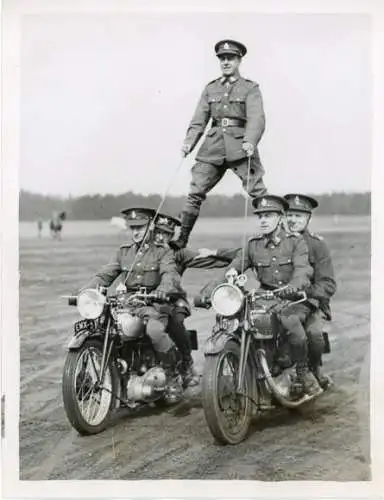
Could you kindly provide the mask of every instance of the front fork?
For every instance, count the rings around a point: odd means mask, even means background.
[[[106,330],[103,347],[101,366],[100,373],[100,377],[99,384],[102,385],[103,383],[107,365],[111,354],[112,348],[112,342],[108,342],[110,336],[111,322],[111,318],[109,318],[107,323]]]
[[[243,329],[242,331],[240,349],[240,356],[237,387],[237,393],[243,393],[244,385],[244,380],[249,351],[251,339],[250,335],[247,331]]]

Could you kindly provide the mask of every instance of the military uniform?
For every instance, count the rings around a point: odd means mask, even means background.
[[[108,264],[102,268],[85,288],[94,288],[99,285],[108,287],[113,283],[115,289],[120,285],[125,285],[129,294],[144,286],[148,292],[181,293],[181,287],[180,278],[177,272],[176,265],[173,253],[170,249],[159,243],[148,241],[147,243],[131,244],[122,245]],[[151,339],[155,349],[160,352],[168,352],[174,344],[165,332],[168,321],[168,315],[165,308],[158,304],[149,306],[142,306],[135,311],[138,316],[147,320],[147,332]],[[131,217],[128,222],[132,227],[134,223]],[[135,223],[137,225],[138,220],[135,216]],[[128,214],[132,216],[132,208]],[[137,215],[137,208],[133,213]],[[140,223],[145,219],[139,219]]]
[[[186,203],[183,210],[182,229],[181,235],[178,241],[179,248],[186,246],[189,234],[199,214],[201,205],[210,191],[217,185],[224,175],[227,169],[231,169],[241,180],[244,188],[252,198],[267,192],[262,179],[265,172],[261,162],[257,147],[265,129],[265,116],[262,97],[258,84],[239,75],[234,75],[227,77],[223,76],[208,83],[203,91],[192,119],[188,127],[184,143],[192,150],[203,135],[208,123],[212,118],[212,126],[208,131],[205,139],[196,156],[197,161],[192,168],[192,179]],[[224,40],[217,43],[215,49],[218,56],[229,53],[241,57],[247,52],[243,44],[230,40]],[[243,142],[249,142],[255,149],[250,162],[249,178],[247,184],[248,168],[248,161],[246,153],[242,147]]]
[[[239,272],[245,272],[248,268],[253,268],[261,285],[261,289],[272,290],[288,285],[292,289],[306,289],[309,285],[313,272],[308,259],[308,248],[302,235],[287,232],[279,226],[270,235],[259,235],[249,240],[244,250],[240,249],[226,270],[234,268]],[[313,307],[307,303],[300,303],[289,307],[280,313],[280,321],[288,332],[288,337],[292,359],[296,364],[297,373],[304,385],[304,390],[309,393],[315,393],[320,389],[315,378],[308,373],[307,362],[307,348],[306,335],[303,325],[311,313]],[[287,201],[272,195],[267,195],[253,199],[254,213],[271,212],[283,213],[284,208],[288,206]],[[212,293],[213,289],[221,280],[209,285],[204,291],[204,295]]]
[[[324,340],[323,336],[324,322],[331,320],[330,298],[335,294],[337,288],[332,261],[329,249],[323,238],[307,229],[301,233],[307,244],[309,252],[309,261],[314,271],[311,280],[311,285],[307,291],[309,301],[313,306],[316,309],[307,322],[306,328],[309,342],[311,363],[314,367],[321,363],[321,356],[324,351]],[[318,206],[318,202],[310,196],[295,193],[283,196],[289,202],[289,210],[294,211],[312,214],[312,210]]]

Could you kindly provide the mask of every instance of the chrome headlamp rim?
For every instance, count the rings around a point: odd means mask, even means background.
[[[238,313],[242,306],[244,302],[244,294],[238,286],[228,283],[223,283],[214,288],[212,293],[210,299],[212,306],[216,312],[220,315],[225,317],[229,317],[233,316]],[[228,303],[224,306],[222,303],[220,306],[220,298],[222,301],[222,297],[219,297],[218,294],[225,289],[231,290],[232,294],[231,300],[233,299],[232,303]]]
[[[78,311],[83,318],[88,319],[97,319],[101,315],[106,301],[106,297],[99,290],[91,288],[86,289],[81,291],[77,298],[77,307]]]

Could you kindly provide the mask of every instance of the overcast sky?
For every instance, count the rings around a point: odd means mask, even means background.
[[[215,42],[223,38],[234,38],[246,43],[248,50],[241,67],[242,75],[258,82],[262,91],[267,119],[267,129],[260,144],[261,157],[266,170],[265,182],[270,192],[282,193],[292,191],[319,193],[334,191],[362,191],[370,189],[371,152],[371,108],[372,86],[370,17],[361,15],[239,14],[132,13],[25,15],[22,27],[21,63],[21,149],[20,188],[47,194],[121,193],[131,190],[144,193],[163,192],[173,177],[170,193],[181,194],[188,192],[192,160],[185,161],[177,176],[172,176],[179,164],[181,142],[204,85],[219,75],[219,65],[213,49]],[[214,193],[234,194],[241,191],[240,181],[229,171]]]

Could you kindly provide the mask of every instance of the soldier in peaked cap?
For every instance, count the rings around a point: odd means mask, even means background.
[[[193,365],[191,344],[189,336],[184,324],[185,319],[190,316],[190,306],[187,299],[187,294],[184,292],[184,296],[177,299],[173,305],[169,316],[168,329],[169,334],[175,343],[182,355],[183,360],[181,370],[185,385],[192,386],[198,384],[198,377]],[[200,254],[200,252],[191,250],[187,248],[174,251],[175,260],[178,272],[181,277],[188,268],[200,269],[204,269],[220,267],[227,265],[228,259],[217,259],[214,255],[205,256]],[[155,221],[154,236],[156,241],[166,244],[174,237],[175,231],[181,224],[179,219],[166,214],[160,213]],[[236,252],[232,251],[233,255]]]
[[[325,347],[323,332],[325,320],[331,321],[330,299],[335,293],[337,289],[332,261],[329,249],[322,237],[315,233],[309,231],[308,226],[312,215],[312,211],[319,205],[316,199],[306,195],[293,193],[283,196],[289,204],[286,214],[288,223],[290,230],[301,234],[306,242],[309,250],[309,262],[313,269],[313,275],[311,279],[311,285],[307,292],[310,302],[315,309],[315,311],[308,320],[306,328],[308,334],[310,367],[322,386],[325,387],[329,384],[329,378],[322,375],[320,368],[322,362],[321,360]]]
[[[154,209],[142,208],[129,208],[121,212],[125,219],[127,225],[131,230],[133,243],[123,244],[118,250],[107,265],[102,268],[84,288],[94,288],[100,285],[108,287],[113,283],[114,287],[125,288],[128,293],[137,291],[144,287],[149,292],[157,292],[159,299],[165,298],[168,293],[182,293],[180,280],[173,253],[167,246],[150,238],[148,231],[152,220],[156,213]],[[169,318],[165,308],[160,304],[154,304],[150,306],[139,306],[135,313],[147,321],[146,330],[152,341],[153,346],[167,371],[171,375],[176,362],[176,348],[166,331]]]
[[[264,195],[253,200],[254,211],[260,223],[260,234],[250,239],[245,248],[240,250],[219,279],[208,285],[203,291],[203,300],[210,296],[214,288],[225,279],[225,273],[233,268],[238,272],[244,272],[250,268],[254,269],[262,289],[271,290],[289,285],[278,294],[283,298],[288,297],[299,290],[304,289],[310,284],[310,279],[313,272],[308,260],[308,248],[302,236],[296,233],[287,233],[280,225],[280,220],[288,204],[285,199],[274,195]],[[281,313],[280,320],[283,325],[289,332],[289,339],[292,361],[296,363],[297,382],[306,394],[315,395],[322,391],[316,378],[308,367],[308,358],[306,334],[303,326],[312,311],[311,304],[303,303],[291,306]]]
[[[240,63],[247,50],[242,43],[232,40],[221,40],[215,46],[215,52],[220,61],[222,76],[208,83],[204,89],[187,131],[182,150],[184,156],[188,155],[194,148],[204,133],[211,118],[213,123],[196,155],[196,162],[192,169],[192,180],[187,200],[182,213],[180,237],[171,243],[174,249],[184,248],[187,244],[189,236],[199,215],[201,205],[210,191],[219,183],[228,168],[232,170],[241,180],[244,188],[252,198],[267,193],[263,181],[264,169],[261,163],[257,147],[265,128],[265,116],[262,97],[258,84],[241,76],[239,72]],[[250,158],[249,178],[248,183],[248,158]]]

